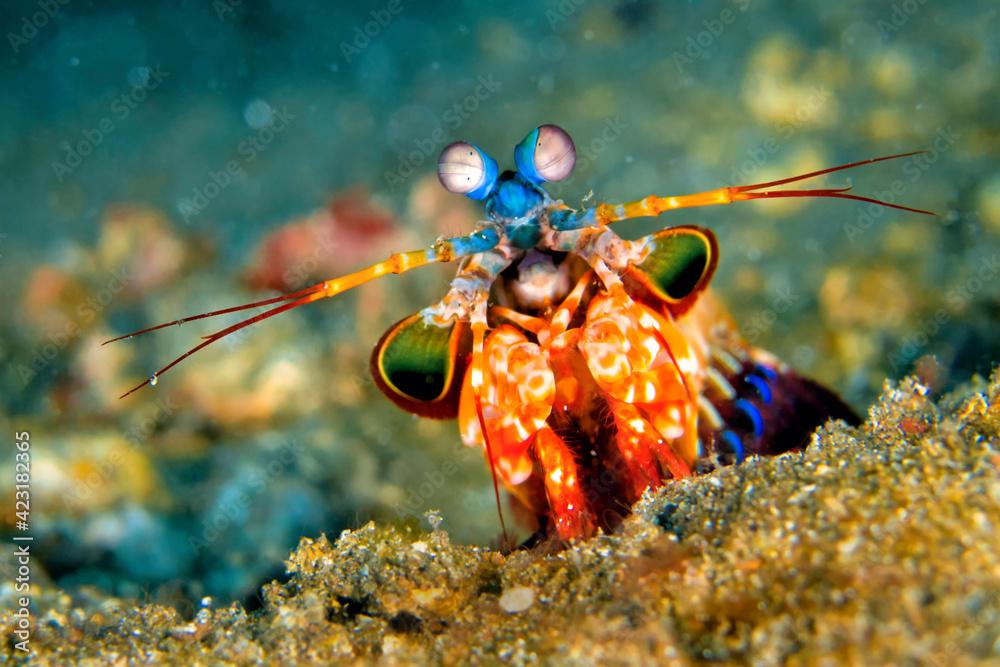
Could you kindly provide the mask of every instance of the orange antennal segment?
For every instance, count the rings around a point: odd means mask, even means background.
[[[690,195],[660,197],[652,195],[636,201],[623,204],[602,204],[597,207],[596,220],[598,224],[606,224],[630,218],[656,216],[668,210],[691,207],[730,204],[736,201],[763,199],[803,197],[817,197],[850,199],[906,211],[928,215],[937,215],[931,211],[899,205],[868,197],[846,193],[850,188],[787,190],[756,192],[758,190],[800,181],[835,172],[884,161],[908,157],[926,152],[925,150],[905,153],[858,161],[773,181],[741,186],[729,186]]]
[[[467,236],[439,241],[431,248],[394,254],[387,259],[355,272],[319,283],[295,292],[263,300],[191,316],[144,329],[108,340],[104,344],[130,338],[170,326],[196,320],[283,302],[287,302],[204,337],[203,341],[164,366],[151,376],[119,397],[124,398],[145,386],[155,384],[162,375],[185,359],[212,343],[255,323],[312,302],[332,297],[387,274],[399,274],[434,262],[448,262],[458,258],[487,250],[497,244],[497,236],[480,230]]]

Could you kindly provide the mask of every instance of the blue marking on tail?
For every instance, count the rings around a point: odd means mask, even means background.
[[[737,434],[730,430],[725,430],[720,433],[720,438],[727,444],[734,455],[737,463],[742,462],[745,457],[744,447],[741,440]]]
[[[769,367],[760,364],[756,364],[756,371],[762,375],[768,380],[772,381],[777,378],[777,374],[775,370]]]
[[[764,427],[763,417],[758,409],[751,403],[745,399],[737,399],[733,402],[734,406],[743,412],[752,422],[755,438],[759,438],[763,435]]]
[[[756,389],[759,396],[764,404],[770,404],[772,400],[772,391],[766,380],[756,375],[751,374],[751,375],[746,376],[745,381]]]

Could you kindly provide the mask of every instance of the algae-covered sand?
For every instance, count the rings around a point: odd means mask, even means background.
[[[1000,659],[1000,386],[1000,369],[989,384],[976,379],[959,392],[936,401],[913,378],[886,390],[859,430],[836,423],[823,428],[805,452],[747,463],[674,484],[643,500],[617,534],[598,537],[562,551],[541,548],[504,555],[488,548],[452,545],[446,531],[370,524],[331,540],[305,538],[287,562],[289,580],[264,587],[262,608],[248,614],[237,604],[223,608],[205,607],[190,619],[165,606],[94,597],[73,597],[42,585],[33,590],[36,610],[31,659],[38,664],[92,663],[143,664],[292,664],[380,660],[384,664],[487,663],[637,664],[709,661],[762,664],[835,662],[955,665]],[[15,619],[6,611],[2,622],[8,636]],[[3,647],[7,657],[19,657],[9,642]]]

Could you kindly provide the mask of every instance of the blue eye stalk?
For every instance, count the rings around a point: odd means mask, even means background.
[[[530,181],[537,184],[542,183],[544,180],[537,171],[534,164],[534,156],[538,139],[539,129],[537,128],[531,132],[515,147],[514,152],[515,163],[518,171],[526,178]]]
[[[561,181],[569,176],[575,164],[576,153],[574,144],[567,132],[555,125],[547,124],[533,129],[515,148],[514,154],[517,171],[498,172],[497,163],[479,147],[467,142],[456,142],[444,148],[438,162],[438,178],[447,191],[485,202],[485,209],[491,219],[509,221],[506,231],[516,247],[532,247],[541,236],[537,222],[525,220],[535,210],[550,199],[541,186],[545,182]]]
[[[473,144],[466,142],[455,142],[446,147],[442,152],[438,162],[438,174],[440,182],[450,193],[463,194],[475,200],[483,200],[491,193],[498,179],[498,165],[489,155]]]
[[[520,173],[532,183],[555,182],[563,180],[569,176],[575,165],[576,152],[574,143],[567,132],[555,125],[547,124],[538,127],[527,135],[514,149],[515,162]]]

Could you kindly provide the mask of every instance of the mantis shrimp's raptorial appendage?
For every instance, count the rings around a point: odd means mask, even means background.
[[[805,197],[850,199],[926,215],[931,212],[848,193],[849,188],[772,189],[826,174],[916,154],[906,153],[856,162],[778,180],[678,196],[651,196],[632,202],[574,210],[549,196],[542,184],[567,179],[575,164],[575,146],[567,133],[555,125],[541,125],[514,148],[516,170],[500,172],[497,163],[473,143],[456,142],[442,150],[437,173],[445,189],[483,202],[485,218],[468,236],[440,240],[427,249],[399,253],[359,271],[280,296],[184,318],[114,338],[110,343],[185,322],[262,307],[270,308],[208,336],[122,396],[157,383],[162,375],[193,353],[245,327],[306,304],[337,295],[383,275],[401,273],[433,263],[461,260],[460,266],[444,298],[392,326],[374,348],[370,365],[376,384],[396,405],[419,416],[458,419],[463,442],[483,448],[493,477],[499,512],[501,483],[536,522],[534,528],[567,541],[614,528],[646,489],[754,455],[774,454],[804,446],[811,432],[830,417],[856,422],[855,413],[830,391],[800,376],[771,355],[744,342],[707,288],[718,262],[718,243],[709,229],[677,225],[630,242],[613,233],[609,224],[684,208],[762,199]]]

